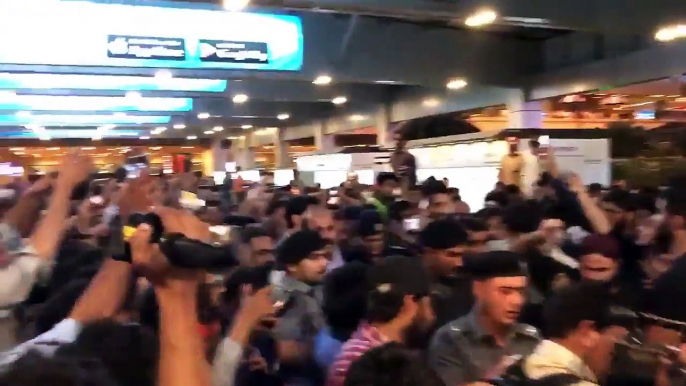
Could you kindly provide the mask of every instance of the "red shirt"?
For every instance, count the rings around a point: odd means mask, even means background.
[[[375,327],[363,322],[349,340],[342,346],[341,351],[336,358],[334,362],[329,369],[326,386],[342,386],[352,363],[358,359],[369,350],[389,342],[388,338],[382,335]]]

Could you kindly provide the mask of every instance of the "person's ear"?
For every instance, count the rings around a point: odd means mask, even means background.
[[[582,343],[584,347],[593,347],[597,342],[600,336],[600,335],[596,329],[596,324],[592,321],[585,320],[580,322],[577,328]]]
[[[416,314],[418,310],[419,305],[414,296],[410,295],[405,295],[403,298],[403,304],[400,310],[398,317],[402,320],[409,321],[413,319]]]
[[[472,286],[472,291],[476,299],[481,299],[483,296],[485,290],[484,288],[485,284],[483,281],[475,280],[474,279]]]

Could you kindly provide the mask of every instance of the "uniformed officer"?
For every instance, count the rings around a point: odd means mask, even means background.
[[[470,313],[449,323],[438,330],[434,336],[429,351],[430,364],[448,386],[457,386],[497,376],[508,366],[518,359],[531,353],[541,339],[536,328],[516,322],[525,300],[525,292],[527,285],[526,271],[521,267],[519,255],[508,251],[493,251],[465,259],[465,268],[473,278],[473,291],[476,298],[476,304]]]

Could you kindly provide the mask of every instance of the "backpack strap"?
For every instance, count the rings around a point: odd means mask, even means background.
[[[550,375],[534,380],[529,380],[528,386],[570,386],[582,382],[583,380],[582,378],[576,375],[572,374],[566,374],[562,373],[560,374],[554,374]]]
[[[497,386],[570,386],[583,381],[583,378],[573,374],[567,374],[563,373],[557,374],[553,374],[537,379],[528,378],[525,374],[523,368],[524,360],[527,358],[523,358],[518,361],[506,369],[506,370],[499,378],[486,381],[486,383]]]

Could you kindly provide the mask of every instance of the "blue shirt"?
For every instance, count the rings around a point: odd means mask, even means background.
[[[327,370],[331,366],[341,350],[344,342],[339,341],[332,336],[329,327],[325,327],[319,331],[315,338],[314,345],[314,356],[318,364],[323,370]]]

